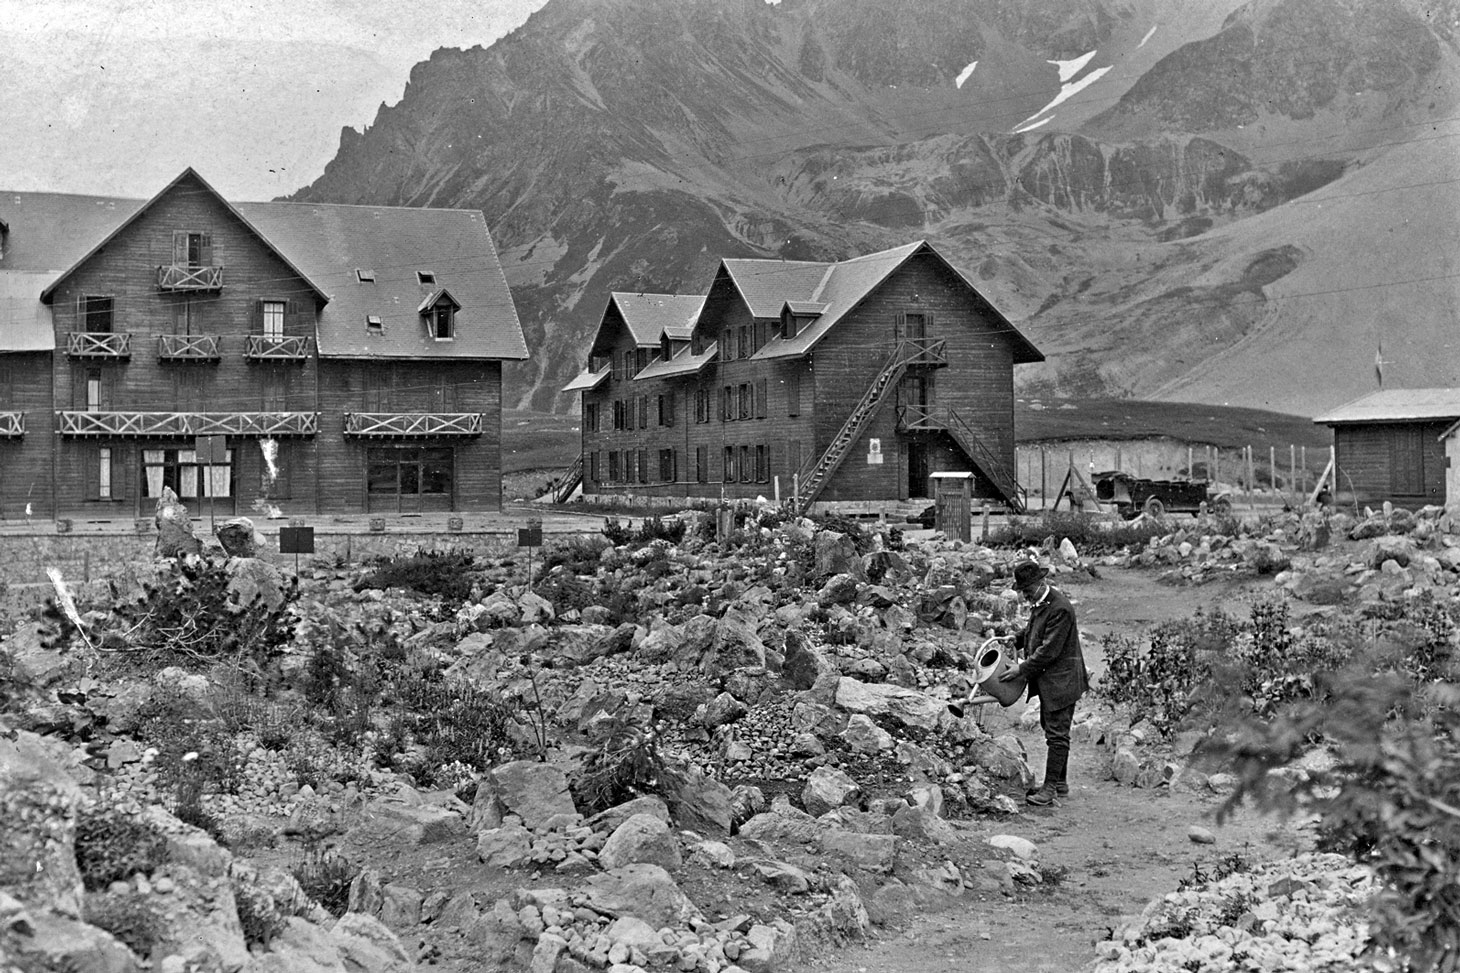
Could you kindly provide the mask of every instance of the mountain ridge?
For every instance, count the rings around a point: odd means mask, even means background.
[[[689,0],[671,7],[645,0],[553,0],[489,49],[441,50],[414,69],[400,103],[384,107],[365,131],[344,130],[336,159],[296,200],[480,207],[492,226],[535,359],[509,369],[509,402],[523,408],[574,408],[557,390],[579,367],[609,290],[703,291],[719,258],[741,256],[835,260],[925,237],[943,249],[1051,358],[1019,372],[1020,387],[1038,394],[1189,396],[1310,414],[1368,390],[1375,316],[1384,313],[1391,346],[1409,350],[1408,378],[1419,384],[1455,384],[1460,370],[1422,349],[1442,339],[1460,304],[1444,253],[1454,164],[1443,151],[1401,153],[1393,143],[1426,136],[1447,145],[1455,100],[1457,0],[1268,0],[1210,5],[1107,0],[785,0],[778,6]],[[1315,292],[1358,279],[1382,242],[1389,275],[1432,279],[1409,330],[1404,300],[1353,290],[1349,300],[1300,303],[1294,281]],[[1436,184],[1386,211],[1341,190],[1362,172],[1359,193],[1396,194],[1406,182]],[[1318,345],[1327,371],[1293,382]],[[1305,199],[1327,188],[1322,235]],[[1426,235],[1390,245],[1402,216]],[[1235,65],[1242,84],[1221,81],[1222,64]]]

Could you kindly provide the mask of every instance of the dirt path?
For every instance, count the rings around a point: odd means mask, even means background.
[[[818,973],[927,973],[956,970],[965,973],[1070,973],[1096,958],[1091,944],[1191,873],[1193,865],[1236,850],[1260,859],[1281,856],[1308,844],[1300,832],[1275,820],[1245,813],[1219,827],[1212,818],[1220,802],[1202,787],[1182,785],[1156,790],[1133,789],[1106,779],[1105,762],[1095,745],[1076,743],[1071,758],[1071,797],[1053,810],[1030,810],[1008,822],[988,822],[988,834],[1012,833],[1036,842],[1041,864],[1067,867],[1069,874],[1057,889],[962,901],[951,911],[917,917],[900,928],[883,929],[877,941],[807,964]],[[1097,677],[1102,668],[1097,637],[1111,631],[1137,632],[1155,621],[1189,616],[1198,606],[1224,606],[1237,615],[1245,612],[1244,596],[1271,584],[1249,582],[1182,588],[1160,585],[1150,573],[1103,568],[1100,581],[1066,584],[1065,589],[1076,602],[1088,659]],[[990,716],[989,729],[996,734],[1014,729],[1028,750],[1030,767],[1041,771],[1045,752],[1040,732],[1018,728],[1020,705]],[[1191,844],[1186,830],[1197,823],[1216,833],[1216,845]]]

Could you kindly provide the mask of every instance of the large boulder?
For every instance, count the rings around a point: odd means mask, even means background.
[[[663,867],[649,863],[635,863],[612,869],[590,877],[581,890],[586,905],[598,913],[614,918],[636,916],[657,927],[676,927],[687,920],[698,916],[698,911]]]
[[[728,835],[734,819],[733,793],[724,783],[682,767],[666,784],[664,794],[674,822],[682,828],[709,835]]]
[[[21,730],[12,736],[0,735],[0,813],[4,814],[6,835],[0,850],[0,893],[7,894],[38,913],[48,911],[74,920],[82,915],[83,888],[75,851],[77,813],[82,799],[79,784],[68,771],[69,749],[56,740]]]
[[[846,574],[859,581],[867,580],[862,558],[857,553],[855,544],[850,536],[834,531],[820,531],[815,535],[813,543],[814,555],[814,578],[820,579],[839,574]]]
[[[935,730],[951,719],[946,701],[905,687],[883,684],[865,683],[843,676],[837,683],[835,699],[837,705],[846,711],[873,716],[885,716],[904,726],[926,731]]]
[[[824,676],[839,676],[835,664],[829,660],[821,649],[813,645],[803,632],[794,629],[787,632],[785,638],[785,654],[781,676],[796,690],[809,690]]]
[[[264,547],[266,542],[262,535],[258,533],[252,520],[246,517],[234,517],[214,526],[214,533],[223,549],[230,557],[255,558]]]
[[[520,760],[498,766],[488,773],[479,784],[468,823],[474,829],[499,827],[506,814],[516,814],[525,826],[532,829],[558,814],[576,814],[577,810],[570,795],[566,773],[557,765],[527,760]]]
[[[177,557],[201,553],[202,543],[194,536],[192,524],[187,509],[170,487],[164,487],[156,505],[154,518],[157,531],[155,554],[161,558]]]
[[[712,679],[718,679],[737,669],[745,667],[764,667],[766,663],[766,647],[757,634],[755,619],[749,614],[739,609],[730,609],[714,625],[713,636],[708,647],[701,655],[698,662],[699,668]]]
[[[424,804],[409,804],[387,798],[372,800],[364,809],[360,823],[351,830],[350,834],[372,843],[383,840],[418,846],[442,842],[464,832],[466,826],[460,814],[443,807]]]
[[[830,810],[854,802],[861,793],[859,785],[845,771],[825,766],[814,768],[802,791],[802,802],[808,813],[818,816]]]
[[[640,813],[629,817],[613,831],[600,850],[598,859],[603,868],[612,869],[636,863],[651,863],[668,870],[681,866],[682,858],[678,844],[665,821],[651,813]]]

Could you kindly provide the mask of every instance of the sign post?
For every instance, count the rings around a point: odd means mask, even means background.
[[[227,465],[227,452],[226,437],[219,435],[195,436],[195,451],[197,463],[201,466],[200,477],[205,486],[209,501],[210,528],[216,532],[214,498],[213,465]]]
[[[281,554],[294,553],[296,565],[296,577],[299,572],[299,554],[311,554],[315,553],[314,530],[312,526],[296,526],[282,527],[279,536],[279,550]]]
[[[527,527],[518,529],[518,547],[527,549],[527,584],[528,592],[532,591],[533,581],[533,548],[541,546],[543,541],[542,522],[540,518],[532,518],[527,521]]]

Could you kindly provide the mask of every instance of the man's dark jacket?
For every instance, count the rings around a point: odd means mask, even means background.
[[[1018,643],[1026,655],[1020,671],[1028,680],[1028,698],[1041,697],[1041,706],[1051,711],[1073,705],[1088,688],[1089,682],[1073,609],[1067,597],[1057,589],[1050,587],[1044,602],[1032,608],[1029,624]]]

